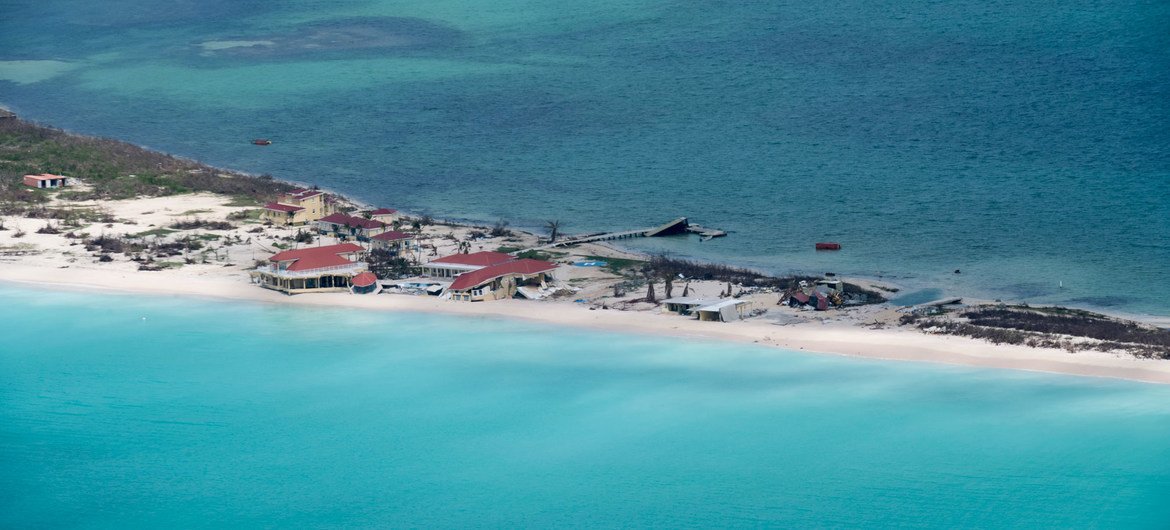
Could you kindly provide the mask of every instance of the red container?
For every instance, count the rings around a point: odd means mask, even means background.
[[[819,242],[815,244],[816,250],[840,250],[842,246],[838,243],[834,242]]]

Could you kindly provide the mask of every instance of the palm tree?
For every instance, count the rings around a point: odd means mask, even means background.
[[[561,220],[549,220],[546,224],[550,233],[550,243],[555,243],[556,240],[559,233],[559,228],[561,224]]]

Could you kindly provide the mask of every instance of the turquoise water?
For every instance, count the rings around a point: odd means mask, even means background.
[[[336,527],[761,526],[814,527],[1053,527],[1164,528],[1170,519],[1170,388],[1138,383],[895,362],[874,362],[735,345],[689,342],[549,328],[510,321],[19,290],[0,288],[0,319],[6,323],[0,365],[0,528]]]
[[[1076,0],[1044,5],[1026,1],[954,2],[901,1],[757,2],[602,1],[571,5],[510,0],[188,1],[0,1],[0,99],[28,117],[79,131],[112,136],[223,165],[331,187],[377,204],[487,221],[505,217],[524,227],[560,217],[568,231],[646,227],[680,215],[734,232],[730,238],[699,244],[696,239],[649,243],[650,248],[685,256],[728,259],[769,270],[863,274],[960,294],[1170,315],[1170,32],[1170,2]],[[812,243],[839,240],[842,253],[814,253]],[[256,136],[275,140],[267,149],[248,144]]]

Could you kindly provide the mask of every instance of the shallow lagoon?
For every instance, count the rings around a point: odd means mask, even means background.
[[[30,291],[0,288],[0,318],[8,325],[0,356],[0,527],[439,526],[883,526],[1164,527],[1170,519],[1170,387],[1019,372],[852,359],[716,343],[689,342],[544,327],[504,320],[294,308],[226,302]]]

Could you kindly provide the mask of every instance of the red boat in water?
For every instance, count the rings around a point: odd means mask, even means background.
[[[840,250],[842,246],[838,243],[834,242],[819,242],[815,244],[816,250]]]
[[[265,146],[273,144],[272,143],[272,141],[267,139],[253,139],[251,143],[255,145]]]

